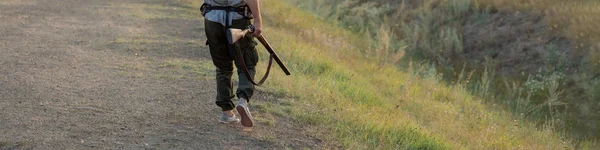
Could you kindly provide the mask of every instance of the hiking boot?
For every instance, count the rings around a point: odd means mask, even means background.
[[[241,124],[246,127],[253,127],[253,118],[251,114],[249,109],[247,100],[243,98],[241,98],[238,100],[238,104],[236,108],[241,118]]]
[[[226,114],[222,113],[219,119],[219,122],[225,124],[231,123],[235,123],[240,122],[240,119],[235,116],[236,115],[230,116],[229,116]]]

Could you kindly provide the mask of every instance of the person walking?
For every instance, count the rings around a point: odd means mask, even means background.
[[[235,59],[237,55],[241,55],[244,60],[250,77],[254,79],[255,73],[255,67],[258,62],[258,55],[255,47],[257,44],[253,38],[261,35],[262,31],[262,17],[261,19],[259,0],[204,0],[204,4],[201,8],[205,23],[205,31],[210,52],[213,63],[216,67],[216,79],[217,87],[216,105],[220,107],[222,111],[219,117],[219,122],[224,123],[236,123],[240,121],[233,111],[234,107],[240,115],[242,125],[246,127],[253,127],[254,123],[252,116],[248,107],[248,104],[254,93],[254,86],[247,77],[241,69],[242,65],[240,61]],[[234,44],[229,44],[226,33],[227,29],[232,28],[243,29],[251,25],[254,26],[253,36],[246,36]],[[232,81],[233,67],[234,63],[236,67],[239,79],[238,87],[234,96]],[[237,107],[232,100],[237,96],[238,100]],[[237,54],[234,48],[239,48],[242,54]],[[253,18],[253,24],[250,23]]]

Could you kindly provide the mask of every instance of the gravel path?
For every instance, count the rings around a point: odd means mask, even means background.
[[[286,147],[295,148],[323,148],[320,139],[305,132],[306,127],[293,126],[294,122],[284,117],[273,117],[278,123],[270,126],[260,122],[253,132],[242,132],[241,124],[221,125],[216,121],[219,110],[213,103],[215,93],[213,80],[214,70],[204,40],[203,25],[199,18],[190,20],[187,15],[195,15],[185,11],[191,9],[175,1],[165,0],[1,0],[0,5],[0,149],[281,149]],[[266,96],[259,92],[257,101]]]

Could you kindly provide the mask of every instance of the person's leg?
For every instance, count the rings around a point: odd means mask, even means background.
[[[251,36],[247,36],[239,40],[236,44],[234,48],[240,48],[246,67],[251,78],[254,79],[255,75],[255,69],[258,62],[258,56],[257,52],[255,48],[257,44]],[[254,86],[247,77],[244,73],[246,73],[242,69],[241,63],[236,60],[235,63],[237,70],[239,80],[238,87],[236,91],[237,98],[242,98],[248,101],[251,99],[254,93]],[[234,20],[232,27],[237,28],[244,28],[250,25],[250,20],[240,19],[242,20]]]
[[[250,98],[252,98],[254,91],[254,86],[246,76],[244,71],[242,71],[240,63],[236,61],[236,65],[239,79],[239,82],[236,94],[239,99],[238,101],[238,105],[236,108],[241,117],[241,122],[243,126],[249,127],[253,127],[253,118],[250,112],[248,105]],[[240,41],[238,48],[241,48],[241,52],[243,57],[246,64],[246,67],[251,78],[254,78],[255,74],[255,68],[258,58],[254,46],[250,46],[246,43],[242,42],[243,41],[248,42],[244,39]]]
[[[238,88],[236,94],[239,99],[238,104],[236,108],[241,117],[241,122],[243,126],[249,127],[253,127],[253,119],[248,107],[248,103],[254,92],[254,86],[246,76],[244,71],[242,69],[242,64],[237,59],[235,62],[238,74],[239,80]],[[255,71],[255,67],[258,61],[258,55],[255,47],[257,44],[251,37],[247,36],[238,41],[235,45],[235,49],[240,49],[241,53],[235,55],[242,55],[242,59],[243,58],[250,77],[254,79]],[[242,29],[251,24],[249,20],[241,19],[243,20],[234,20],[232,27]]]
[[[207,43],[209,47],[213,63],[216,67],[216,79],[217,89],[216,104],[222,109],[223,113],[229,116],[233,116],[233,110],[235,106],[231,99],[234,98],[233,91],[233,87],[231,81],[231,77],[233,73],[233,66],[231,54],[229,54],[228,43],[224,32],[224,28],[221,24],[211,21],[205,20],[205,32],[208,40]]]

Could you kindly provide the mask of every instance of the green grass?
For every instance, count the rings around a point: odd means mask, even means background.
[[[489,6],[514,11],[529,11],[533,10],[538,11],[545,11],[547,16],[545,21],[550,25],[549,28],[556,31],[560,34],[566,35],[575,40],[582,42],[576,47],[589,47],[590,44],[595,44],[596,41],[600,39],[600,31],[597,27],[600,23],[600,18],[596,17],[600,15],[600,1],[588,0],[523,0],[519,1],[505,0],[474,0],[475,2],[483,7]]]
[[[598,28],[588,28],[599,22],[594,22],[595,10],[589,8],[597,6],[598,2],[581,0],[568,1],[552,0],[545,1],[535,0],[512,1],[508,0],[426,0],[413,9],[393,1],[385,0],[368,1],[344,0],[320,1],[316,0],[291,0],[297,5],[311,11],[322,19],[365,36],[370,46],[359,52],[375,61],[391,63],[404,67],[412,60],[423,60],[434,63],[437,70],[447,83],[453,86],[458,83],[472,94],[481,97],[489,105],[497,104],[520,118],[525,118],[541,126],[549,123],[556,132],[562,132],[580,140],[588,137],[597,138],[599,129],[597,125],[599,113],[597,107],[600,90],[600,78],[593,78],[598,75],[597,49],[589,42],[594,36],[568,35],[578,30],[590,33],[598,32]],[[545,23],[549,25],[548,32],[568,37],[576,43],[589,43],[582,45],[575,44],[576,53],[588,53],[586,59],[580,64],[573,63],[566,53],[558,53],[552,44],[547,46],[548,55],[543,58],[548,65],[540,66],[541,71],[534,75],[520,74],[505,76],[500,76],[493,71],[496,65],[493,59],[488,58],[483,62],[470,63],[459,56],[463,53],[462,26],[471,16],[481,22],[491,21],[487,19],[491,9],[499,9],[503,11],[536,12],[545,12]],[[557,89],[549,90],[554,82],[560,83]],[[372,24],[353,26],[357,22],[371,22]],[[585,21],[572,24],[571,21]],[[386,9],[393,6],[398,9]],[[580,66],[576,70],[571,66]],[[496,53],[493,49],[488,53]],[[573,20],[568,19],[571,15]]]
[[[600,40],[600,17],[600,1],[592,0],[523,0],[519,1],[505,0],[472,0],[481,7],[494,7],[502,10],[515,11],[531,11],[542,12],[545,16],[544,21],[547,25],[547,29],[552,33],[566,37],[573,41],[574,53],[579,55],[583,55],[587,61],[583,69],[590,74],[594,75],[600,73],[600,44],[596,41]],[[596,93],[600,92],[600,88],[595,88]],[[590,95],[597,99],[599,97],[594,95]],[[585,81],[590,79],[581,79]],[[582,85],[586,87],[591,85]]]
[[[295,98],[291,114],[299,120],[313,125],[322,126],[327,130],[334,131],[334,135],[348,148],[370,149],[374,148],[389,149],[417,148],[422,149],[454,149],[458,148],[475,149],[495,149],[527,148],[531,149],[576,148],[567,140],[563,140],[551,130],[537,129],[535,125],[505,112],[501,109],[488,106],[459,85],[447,85],[442,83],[435,71],[426,68],[413,67],[413,71],[424,70],[425,77],[415,73],[402,72],[392,65],[381,63],[375,59],[362,57],[362,52],[373,50],[370,41],[352,32],[341,29],[336,25],[321,21],[308,13],[301,11],[289,4],[275,1],[263,1],[264,5],[269,7],[265,11],[268,27],[265,32],[295,75],[290,77],[284,76],[280,73],[275,73],[265,87],[269,90],[284,90],[287,95]]]

